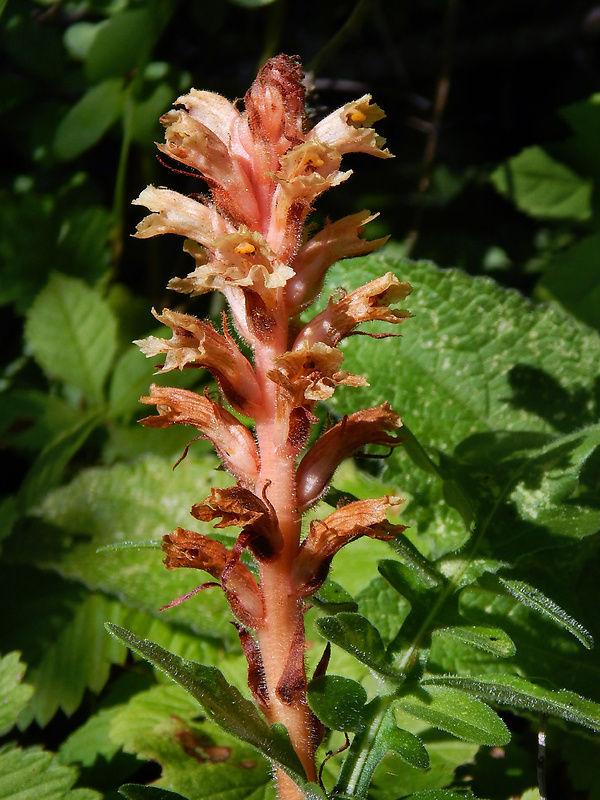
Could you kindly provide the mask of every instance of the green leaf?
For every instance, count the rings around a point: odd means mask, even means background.
[[[412,469],[401,447],[386,462],[386,482],[394,481],[410,499],[403,514],[413,526],[406,533],[422,552],[436,558],[463,545],[468,536],[460,516],[443,502],[442,490],[434,472],[440,473],[440,454],[447,454],[473,434],[499,435],[497,431],[512,431],[514,450],[517,435],[539,433],[554,437],[596,424],[594,385],[600,374],[600,337],[552,308],[536,307],[515,292],[503,290],[489,279],[469,277],[455,270],[444,272],[425,262],[412,263],[397,256],[392,248],[380,254],[353,260],[351,272],[343,263],[331,267],[320,301],[323,305],[336,286],[351,290],[389,271],[412,282],[415,291],[403,304],[417,316],[402,324],[402,338],[374,342],[358,336],[344,342],[345,369],[365,376],[371,385],[358,391],[340,388],[328,402],[339,416],[388,400],[400,413],[419,443],[428,473]],[[575,530],[591,530],[597,522],[591,498],[582,508],[576,497],[564,495],[561,528],[566,518],[575,520]],[[491,541],[500,546],[514,527],[514,516],[504,504]],[[480,440],[478,469],[487,477],[493,464],[485,451],[491,442]],[[528,528],[519,527],[518,545],[526,548]],[[542,456],[550,485],[550,453]],[[548,546],[550,537],[540,526],[536,546],[542,536]],[[459,483],[463,491],[467,488],[456,473],[446,477]],[[374,324],[369,330],[378,331],[388,329]],[[554,509],[548,508],[547,521],[551,521]],[[526,484],[525,463],[521,483]],[[511,478],[507,470],[503,485]],[[492,469],[493,489],[497,482]],[[474,477],[475,463],[468,480]],[[556,543],[567,544],[564,537]]]
[[[472,646],[496,656],[505,658],[513,656],[516,651],[516,647],[510,638],[503,630],[498,628],[477,626],[473,627],[454,626],[436,629],[432,634],[442,638],[451,638]]]
[[[96,144],[120,117],[124,101],[124,88],[122,78],[113,78],[104,81],[90,88],[75,105],[71,106],[57,128],[53,145],[54,152],[57,158],[66,161],[77,157]]]
[[[72,767],[61,765],[55,755],[44,751],[38,746],[23,749],[8,745],[0,749],[0,800],[101,800],[101,795],[89,789],[71,789],[78,777],[78,771]]]
[[[306,782],[303,768],[290,742],[286,731],[276,726],[269,726],[254,704],[245,699],[236,688],[227,683],[221,672],[216,668],[184,660],[147,640],[141,640],[129,631],[109,623],[106,628],[116,637],[168,675],[200,702],[209,718],[229,733],[250,744],[283,769],[300,785]]]
[[[37,361],[51,376],[77,388],[89,399],[97,403],[101,402],[104,383],[114,357],[116,346],[116,321],[110,309],[97,293],[80,280],[55,273],[45,288],[38,296],[28,312],[25,330],[25,338]]]
[[[368,704],[365,710],[363,727],[356,735],[345,757],[333,794],[335,796],[358,798],[363,798],[367,796],[374,771],[387,754],[393,753],[399,756],[404,764],[420,770],[427,769],[429,762],[428,753],[420,739],[397,725],[389,708],[391,696],[376,698]]]
[[[98,554],[98,548],[112,544],[157,541],[178,525],[189,527],[194,525],[188,509],[208,494],[211,486],[224,486],[229,480],[223,473],[213,470],[217,463],[212,457],[197,461],[189,456],[173,473],[172,461],[150,457],[129,465],[84,470],[68,485],[51,491],[36,508],[34,522],[21,538],[17,553],[10,554],[14,558],[23,558],[29,547],[35,547],[37,563],[115,596],[133,606],[156,614],[159,608],[206,581],[206,575],[203,571],[182,569],[167,571],[161,565],[161,556],[155,549],[106,551]],[[178,622],[212,639],[219,637],[234,642],[237,636],[233,627],[224,623],[231,618],[229,608],[221,591],[212,588],[190,601],[163,612],[165,622]]]
[[[120,746],[128,753],[160,763],[163,774],[157,783],[158,787],[180,793],[191,800],[223,796],[235,800],[259,796],[271,798],[275,795],[270,764],[259,756],[253,748],[239,741],[211,723],[199,720],[199,709],[196,700],[178,685],[169,682],[136,694],[126,705],[118,707],[111,723],[110,740]]]
[[[569,631],[574,636],[588,649],[593,649],[594,643],[591,634],[579,623],[571,617],[559,606],[537,589],[522,581],[510,580],[502,578],[498,578],[499,583],[515,598],[528,607],[549,618],[558,625]]]
[[[458,676],[441,676],[426,679],[427,691],[434,686],[438,688],[455,687],[492,702],[515,708],[544,713],[550,716],[558,717],[591,728],[596,731],[600,731],[600,704],[588,700],[573,692],[565,690],[552,690],[536,685],[517,675],[498,674],[465,678]]]
[[[362,685],[351,679],[335,675],[324,675],[315,679],[309,684],[307,692],[307,700],[310,707],[315,714],[326,726],[335,730],[346,731],[357,731],[363,726],[363,710],[367,700],[367,693]]]
[[[600,246],[600,234],[596,233],[586,237],[551,259],[537,287],[545,300],[549,296],[581,321],[598,329],[600,328],[600,268],[597,257]]]
[[[17,502],[21,512],[26,511],[32,507],[50,490],[59,484],[69,462],[85,443],[93,431],[97,428],[101,421],[100,415],[95,411],[78,418],[74,423],[46,445],[33,463],[24,480],[19,490]]]
[[[163,26],[167,21],[172,8],[169,3],[158,2],[144,8],[123,10],[113,15],[99,30],[88,52],[85,64],[85,73],[90,83],[126,77],[132,70],[140,70],[146,62]]]
[[[567,219],[579,221],[588,219],[591,215],[591,197],[593,186],[592,180],[582,178],[563,164],[556,161],[541,148],[535,146],[527,148],[501,166],[492,174],[491,179],[497,190],[503,195],[511,199],[520,210],[535,218],[548,219]]]
[[[327,639],[349,653],[372,669],[383,674],[388,674],[391,669],[386,661],[386,654],[384,644],[378,631],[366,618],[359,614],[348,612],[343,612],[334,616],[328,616],[318,619],[315,623],[316,628]]]
[[[147,786],[132,784],[125,784],[118,789],[119,793],[123,795],[128,800],[183,800],[187,800],[183,795],[154,786]]]
[[[490,707],[459,690],[429,682],[426,689],[420,688],[410,694],[405,695],[395,701],[395,706],[420,720],[424,720],[436,728],[446,731],[461,739],[482,745],[499,746],[506,744],[510,741],[510,733],[504,723]]]
[[[318,591],[312,598],[318,607],[324,611],[335,614],[339,612],[348,611],[352,612],[357,610],[357,604],[349,593],[341,586],[331,579],[327,579]]]
[[[20,683],[27,667],[20,660],[20,654],[13,651],[0,659],[0,696],[2,700],[0,704],[0,736],[5,734],[15,725],[18,715],[27,704],[33,692],[33,687]]]

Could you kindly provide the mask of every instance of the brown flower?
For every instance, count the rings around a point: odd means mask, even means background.
[[[297,495],[299,508],[302,512],[316,503],[324,493],[338,466],[355,451],[370,443],[380,445],[397,446],[402,440],[388,434],[384,431],[398,429],[402,424],[400,417],[393,412],[389,404],[385,403],[380,406],[366,409],[344,417],[341,421],[323,434],[310,448],[300,463],[297,473]]]
[[[242,354],[224,324],[224,335],[219,334],[211,325],[200,320],[193,316],[164,309],[162,314],[152,311],[156,319],[173,330],[171,341],[152,336],[135,342],[148,358],[163,353],[167,356],[160,372],[191,366],[204,367],[212,372],[228,400],[235,409],[251,417],[253,407],[260,402],[260,391],[252,365]]]
[[[397,497],[387,495],[382,498],[356,501],[338,509],[324,520],[311,522],[309,534],[302,544],[299,555],[294,566],[295,585],[300,596],[312,595],[322,584],[326,577],[332,559],[336,552],[350,542],[363,536],[386,541],[394,539],[394,535],[405,530],[406,526],[394,525],[387,520],[386,515],[387,510],[399,507],[405,501]]]
[[[337,385],[364,386],[369,384],[362,376],[354,375],[339,369],[344,355],[338,350],[318,342],[310,346],[302,346],[275,359],[276,368],[267,373],[268,377],[283,388],[289,397],[293,407],[302,406],[312,408],[317,400],[327,400],[333,393]]]
[[[295,347],[302,345],[306,346],[319,341],[334,347],[357,326],[362,323],[372,321],[381,321],[397,324],[412,316],[407,310],[390,310],[389,305],[405,299],[413,289],[409,283],[400,281],[389,271],[388,273],[345,295],[339,300],[330,299],[327,308],[311,320],[303,329],[296,340]]]
[[[150,396],[141,398],[142,403],[157,406],[158,415],[144,418],[139,422],[148,427],[160,428],[178,424],[189,424],[201,431],[214,445],[225,466],[232,475],[245,486],[252,488],[258,477],[259,465],[259,457],[255,441],[248,429],[228,411],[207,397],[188,390],[158,386],[154,384],[150,388]]]
[[[166,555],[164,562],[167,569],[174,569],[183,567],[204,570],[221,582],[223,574],[228,567],[229,571],[226,583],[223,581],[223,589],[234,614],[244,625],[255,628],[260,627],[264,616],[263,602],[259,588],[250,570],[238,561],[230,568],[231,554],[222,544],[202,534],[179,527],[171,533],[163,537],[163,550]]]

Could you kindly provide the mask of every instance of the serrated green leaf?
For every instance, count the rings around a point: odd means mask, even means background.
[[[378,631],[366,618],[359,614],[348,612],[343,612],[334,616],[322,617],[315,622],[315,626],[324,637],[344,650],[350,653],[361,662],[381,673],[386,674],[391,670],[386,661],[385,647]]]
[[[116,345],[116,321],[109,307],[97,293],[80,280],[55,273],[45,288],[38,296],[28,312],[25,330],[25,338],[37,361],[51,376],[79,389],[88,398],[97,403],[101,403],[103,386],[115,353]]]
[[[335,730],[346,731],[357,731],[363,726],[363,710],[367,700],[367,693],[362,685],[351,679],[335,675],[324,675],[315,679],[309,684],[307,692],[307,700],[310,707],[315,714],[326,726]]]
[[[236,800],[255,798],[257,794],[266,798],[275,797],[270,764],[258,755],[254,749],[210,723],[201,720],[197,701],[181,687],[170,682],[164,685],[155,686],[132,697],[128,703],[117,708],[111,722],[110,740],[139,758],[149,759],[161,763],[162,775],[156,785],[165,789],[181,793],[190,800],[223,796]]]
[[[0,717],[0,736],[6,734],[15,724],[19,714],[27,704],[33,692],[33,686],[21,683],[26,667],[20,660],[20,655],[17,651],[6,655],[0,659]]]
[[[0,750],[0,800],[72,800],[101,800],[101,795],[89,789],[71,790],[78,777],[78,771],[72,767],[61,765],[56,756],[36,746],[23,749],[8,745]]]
[[[491,177],[493,184],[501,194],[511,199],[520,210],[536,218],[545,219],[554,219],[587,220],[591,215],[591,197],[593,186],[592,181],[581,177],[563,164],[556,161],[540,147],[535,146],[527,148],[494,171]]]
[[[182,659],[147,640],[141,640],[129,631],[109,623],[107,629],[128,646],[167,674],[189,692],[203,707],[209,718],[229,733],[250,744],[283,769],[300,785],[306,782],[304,770],[289,740],[287,732],[276,726],[269,726],[254,704],[245,699],[236,688],[227,683],[221,672],[215,667],[209,667]]]
[[[480,626],[474,627],[453,626],[434,630],[433,635],[443,638],[451,638],[472,646],[496,656],[505,658],[513,656],[516,651],[516,647],[510,638],[502,629]]]
[[[53,527],[51,531],[35,525],[22,536],[18,552],[11,557],[22,558],[29,546],[35,546],[37,563],[53,568],[65,576],[82,581],[88,586],[100,589],[134,606],[156,614],[159,608],[204,582],[207,576],[203,571],[179,569],[169,572],[162,567],[160,554],[152,549],[97,552],[99,547],[126,542],[160,541],[165,534],[177,527],[195,527],[188,509],[206,496],[212,486],[226,484],[229,480],[223,473],[214,471],[216,459],[196,460],[189,457],[173,472],[171,461],[151,457],[132,464],[82,471],[71,483],[48,494],[35,510],[36,518]],[[211,638],[219,636],[234,642],[237,636],[232,626],[225,624],[231,615],[222,592],[212,588],[198,597],[164,612],[165,622],[179,622]]]
[[[53,144],[54,154],[63,161],[74,159],[96,144],[120,117],[124,101],[124,86],[122,78],[111,78],[91,87],[76,104],[71,107],[57,128]]]
[[[413,693],[405,695],[395,701],[395,706],[418,719],[423,720],[437,728],[451,733],[461,739],[482,745],[499,746],[506,744],[510,741],[510,732],[504,723],[491,708],[474,697],[470,697],[463,692],[430,682],[426,689],[420,688]]]
[[[517,675],[500,674],[465,678],[458,676],[444,676],[428,678],[423,682],[427,684],[427,692],[432,685],[438,688],[449,687],[456,687],[475,696],[503,705],[515,708],[545,713],[557,717],[588,727],[596,731],[600,730],[600,704],[588,700],[573,692],[565,690],[552,690],[536,685]]]
[[[553,601],[537,589],[522,581],[511,580],[502,578],[498,578],[499,583],[515,598],[528,607],[547,617],[557,624],[567,630],[574,636],[588,649],[593,649],[594,643],[591,634],[579,623],[571,617]]]

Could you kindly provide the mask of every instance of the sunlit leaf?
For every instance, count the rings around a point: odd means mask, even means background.
[[[509,730],[500,718],[491,708],[474,697],[470,697],[463,692],[431,682],[426,689],[422,687],[411,693],[403,696],[394,702],[396,707],[419,719],[427,722],[433,726],[451,733],[461,739],[483,745],[496,746],[507,744],[511,738]]]
[[[21,749],[11,745],[7,745],[0,749],[0,800],[101,800],[101,794],[89,789],[72,789],[78,777],[78,771],[74,768],[60,764],[56,756],[43,750],[37,746]]]
[[[484,627],[473,627],[454,626],[434,630],[434,636],[438,636],[442,638],[451,638],[470,645],[484,651],[503,658],[510,657],[514,655],[516,651],[515,645],[507,634],[502,630],[498,628]]]
[[[307,692],[307,700],[311,709],[326,726],[335,730],[348,731],[355,731],[363,726],[362,712],[367,700],[367,693],[362,685],[351,679],[335,675],[324,675],[312,681],[309,685]]]
[[[21,683],[26,667],[20,660],[18,652],[11,652],[0,659],[0,699],[0,736],[8,732],[16,722],[18,715],[26,705],[34,691],[30,685]]]
[[[441,676],[426,679],[427,691],[431,688],[455,687],[492,702],[518,709],[540,712],[565,719],[596,730],[600,730],[600,705],[567,690],[551,690],[532,683],[516,675],[499,674],[465,678],[458,676]]]
[[[584,220],[591,216],[591,197],[593,185],[591,180],[579,176],[563,164],[556,161],[540,147],[535,146],[527,148],[496,169],[491,178],[497,190],[512,200],[520,210],[534,217],[544,219],[561,219]]]

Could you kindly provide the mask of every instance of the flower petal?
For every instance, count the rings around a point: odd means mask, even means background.
[[[190,513],[197,519],[204,522],[210,522],[220,517],[221,521],[214,525],[215,529],[233,526],[241,528],[244,534],[250,534],[243,539],[244,547],[248,547],[260,561],[269,558],[281,549],[283,542],[276,518],[267,504],[251,491],[240,486],[222,488],[213,488],[209,496],[203,503],[194,505]],[[235,553],[239,559],[241,548],[239,553]]]
[[[276,368],[268,372],[267,376],[286,391],[294,407],[305,406],[311,408],[317,400],[326,400],[332,395],[337,385],[360,386],[369,385],[362,376],[354,375],[339,369],[343,356],[339,350],[318,342],[308,347],[302,347],[284,354],[275,359]]]
[[[291,314],[296,314],[312,303],[320,292],[327,269],[334,263],[344,258],[368,254],[379,248],[386,242],[388,237],[369,241],[361,238],[367,224],[377,217],[366,211],[362,211],[331,223],[327,222],[326,227],[305,243],[300,249],[291,264],[296,274],[286,285],[286,298]]]
[[[234,230],[233,226],[222,217],[213,206],[207,205],[168,189],[148,186],[133,203],[147,208],[154,213],[144,219],[138,224],[135,236],[139,238],[149,238],[153,236],[168,233],[173,233],[185,236],[203,245],[211,246],[216,238]]]
[[[253,369],[250,363],[240,351],[235,342],[224,327],[225,335],[221,335],[210,325],[193,316],[164,309],[162,314],[152,311],[155,318],[173,330],[171,341],[151,336],[135,342],[147,357],[152,357],[161,353],[167,354],[161,372],[184,368],[188,365],[202,366],[211,371],[216,378],[227,399],[235,409],[251,417],[256,404],[260,402],[260,389]]]
[[[380,406],[365,409],[345,417],[337,424],[324,433],[310,448],[300,463],[297,473],[297,494],[299,510],[304,511],[316,503],[324,493],[338,466],[355,451],[370,443],[379,445],[396,446],[403,441],[384,432],[400,428],[402,424],[399,416],[394,413],[387,402]]]
[[[311,320],[300,333],[294,346],[309,345],[319,340],[333,348],[358,325],[370,321],[381,321],[397,324],[412,316],[407,310],[391,310],[388,305],[405,299],[412,290],[409,283],[399,281],[392,271],[347,294],[337,301],[330,299],[327,308]]]
[[[346,104],[333,112],[318,123],[311,131],[311,137],[337,150],[341,154],[352,152],[364,152],[383,158],[394,157],[387,149],[382,150],[385,139],[377,134],[372,128],[373,123],[385,117],[384,112],[375,104],[371,104],[371,95],[367,94],[357,100]]]
[[[407,526],[391,524],[386,517],[387,509],[396,508],[405,501],[400,498],[387,495],[382,498],[357,501],[341,507],[323,521],[311,521],[310,532],[302,544],[299,555],[294,566],[294,574],[297,590],[301,596],[311,595],[320,587],[327,576],[330,563],[336,552],[347,543],[363,536],[386,541],[394,539],[394,534],[404,531]]]
[[[207,397],[188,390],[154,385],[150,386],[150,397],[141,397],[141,402],[150,405],[156,405],[159,415],[143,418],[140,423],[148,427],[160,428],[178,424],[189,424],[202,431],[215,447],[227,470],[246,487],[253,487],[258,477],[260,461],[255,441],[248,429],[228,411]]]
[[[231,557],[231,552],[220,543],[202,534],[179,527],[171,533],[163,537],[163,550],[166,555],[164,562],[168,570],[184,567],[204,570],[220,581]],[[230,572],[223,589],[234,614],[246,626],[256,628],[261,626],[264,616],[264,611],[261,593],[255,579],[249,569],[238,561]]]

